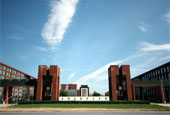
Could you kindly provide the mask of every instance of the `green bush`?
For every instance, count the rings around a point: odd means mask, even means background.
[[[150,104],[150,102],[146,101],[138,101],[140,100],[132,101],[121,100],[117,101],[50,101],[52,100],[45,101],[47,100],[43,101],[35,101],[31,100],[33,101],[22,101],[17,104]]]

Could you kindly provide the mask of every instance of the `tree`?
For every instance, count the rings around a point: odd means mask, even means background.
[[[69,96],[69,92],[64,90],[65,91],[60,91],[60,96]]]
[[[101,94],[95,91],[93,92],[93,96],[100,96]]]

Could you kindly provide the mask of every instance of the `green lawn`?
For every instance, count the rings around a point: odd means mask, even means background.
[[[146,109],[152,109],[165,110],[169,110],[170,112],[170,108],[156,105],[144,104],[21,104],[19,105],[12,106],[9,108],[105,108],[120,109],[141,109],[139,108]]]

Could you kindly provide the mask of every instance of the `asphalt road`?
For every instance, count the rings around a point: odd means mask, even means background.
[[[14,113],[10,112],[12,113],[7,112],[3,113],[0,113],[0,115],[170,115],[170,112],[159,112],[155,111],[157,112],[12,112]]]

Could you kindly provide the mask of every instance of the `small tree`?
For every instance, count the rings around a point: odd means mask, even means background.
[[[93,92],[93,96],[100,96],[100,93],[96,92]]]
[[[60,91],[60,96],[69,96],[69,92],[64,90],[65,91]]]

